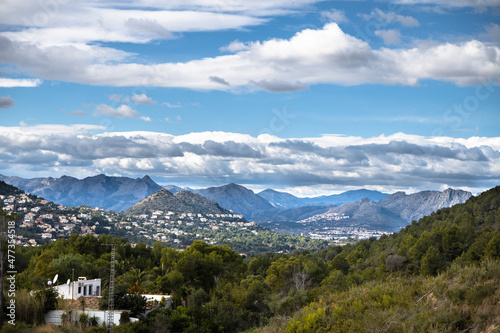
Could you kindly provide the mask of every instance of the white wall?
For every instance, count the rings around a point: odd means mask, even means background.
[[[68,311],[60,310],[52,310],[47,313],[44,318],[46,323],[49,324],[61,325],[62,321],[61,316]],[[103,321],[107,326],[107,317],[108,311],[96,310],[86,310],[84,313],[89,315],[90,318],[94,316],[98,318],[98,325],[102,325]],[[116,325],[119,325],[120,315],[121,317],[122,310],[114,310],[114,319],[113,323]],[[72,322],[78,321],[80,315],[84,311],[73,310],[72,315]]]
[[[95,279],[91,280],[81,280],[72,282],[69,284],[60,285],[55,287],[61,297],[65,299],[77,299],[82,296],[101,296],[102,291],[101,288],[101,279]],[[78,291],[80,287],[80,293]]]

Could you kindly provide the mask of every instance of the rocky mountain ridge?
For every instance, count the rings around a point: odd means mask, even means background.
[[[174,194],[165,189],[161,189],[137,203],[125,211],[125,215],[132,215],[151,214],[155,211],[169,211],[180,214],[182,213],[203,214],[227,214],[230,212],[222,208],[216,203],[196,193],[185,191],[180,191]]]
[[[157,184],[148,176],[134,179],[126,177],[112,177],[101,174],[96,176],[79,179],[68,176],[63,176],[59,178],[40,178],[26,179],[18,177],[7,177],[0,174],[0,180],[32,194],[36,195],[65,206],[76,206],[85,205],[93,207],[99,207],[108,210],[121,211],[126,209],[162,188],[161,186]]]

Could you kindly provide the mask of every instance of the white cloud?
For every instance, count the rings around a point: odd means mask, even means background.
[[[265,134],[257,137],[237,133],[217,132],[192,133],[178,136],[152,132],[95,133],[104,127],[88,125],[65,126],[61,125],[25,126],[18,127],[0,127],[0,165],[9,165],[2,173],[9,175],[32,176],[26,172],[34,165],[47,176],[67,174],[78,176],[91,174],[93,169],[110,174],[132,175],[145,174],[195,185],[216,185],[232,182],[257,185],[261,187],[290,187],[297,191],[318,188],[355,188],[366,187],[389,191],[404,188],[418,190],[439,188],[444,184],[455,187],[486,188],[496,186],[500,180],[500,137],[459,139],[447,137],[427,137],[397,133],[393,135],[368,138],[332,135],[310,138],[295,138],[283,139]],[[18,174],[19,170],[24,170],[25,174]]]
[[[3,88],[24,87],[36,87],[40,85],[42,81],[38,79],[20,79],[4,78],[0,78],[0,87]]]
[[[110,101],[114,101],[119,103],[122,102],[122,96],[118,94],[111,94],[113,95],[109,95],[108,98]]]
[[[169,108],[178,108],[182,107],[182,105],[178,103],[179,104],[172,104],[168,102],[165,102],[161,104],[164,105]]]
[[[126,118],[137,118],[141,116],[138,111],[133,109],[128,105],[122,104],[116,109],[104,104],[101,104],[96,107],[94,114],[96,116],[109,116],[121,119]]]
[[[396,45],[401,43],[401,34],[399,30],[395,29],[390,29],[388,30],[378,30],[374,31],[375,35],[382,38],[385,45]]]
[[[122,62],[129,55],[121,51],[109,49],[94,45],[81,48],[73,46],[40,48],[32,44],[12,42],[10,47],[0,53],[0,60],[16,66],[32,75],[47,79],[53,79],[94,85],[179,87],[192,89],[232,91],[237,92],[253,90],[293,91],[317,84],[359,85],[368,83],[416,85],[422,80],[429,79],[450,82],[460,85],[472,85],[482,81],[500,82],[500,47],[474,40],[466,42],[437,44],[432,46],[419,45],[412,48],[372,49],[369,44],[342,31],[336,23],[328,23],[323,28],[302,30],[289,39],[276,39],[247,43],[248,48],[232,54],[180,63],[142,64]],[[225,81],[213,80],[218,77]]]
[[[348,20],[343,10],[333,9],[329,11],[322,11],[321,14],[321,18],[326,21],[329,21],[339,23],[343,23],[348,22]]]
[[[6,12],[0,12],[0,21],[15,26],[24,25],[25,29],[18,31],[3,32],[2,35],[16,41],[30,42],[45,46],[59,46],[73,44],[85,44],[93,42],[113,42],[146,43],[154,40],[172,38],[174,33],[197,31],[214,31],[230,29],[240,29],[244,27],[263,24],[266,19],[245,15],[182,10],[178,11],[164,10],[113,8],[108,7],[105,3],[95,6],[86,5],[80,2],[72,2],[61,8],[60,12],[49,15],[40,10],[41,15],[46,16],[46,20],[27,19],[31,10],[26,9],[10,15],[8,8]],[[39,13],[35,12],[33,18]]]
[[[137,104],[142,104],[149,105],[156,104],[156,103],[152,98],[147,96],[146,94],[134,94],[131,98],[132,101]]]
[[[248,50],[250,46],[238,40],[235,40],[228,45],[226,46],[220,47],[219,50],[223,52],[229,52],[233,53],[241,51]]]
[[[396,0],[395,3],[410,5],[420,4],[435,5],[446,7],[496,7],[500,6],[500,0],[455,0],[451,1],[447,0]]]
[[[484,35],[490,40],[497,43],[500,43],[500,26],[497,24],[491,23],[493,24],[489,24],[486,28],[486,32]]]
[[[420,23],[416,19],[410,16],[405,16],[397,14],[393,12],[385,12],[377,8],[367,15],[361,15],[364,19],[368,21],[370,20],[374,20],[378,21],[381,26],[392,23],[399,23],[406,27],[418,27]]]

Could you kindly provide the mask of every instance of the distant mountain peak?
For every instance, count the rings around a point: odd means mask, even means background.
[[[134,205],[125,212],[127,215],[151,214],[155,211],[172,211],[178,213],[186,213],[219,214],[225,214],[230,212],[220,207],[217,203],[210,200],[196,193],[183,190],[173,194],[166,189],[162,188]]]
[[[25,191],[54,202],[67,206],[72,206],[87,205],[93,207],[98,207],[109,210],[121,211],[126,209],[160,189],[162,188],[149,178],[143,179],[134,179],[126,177],[112,177],[102,174],[90,176],[80,180],[80,179],[65,175],[59,178],[40,178],[26,179],[18,177],[1,177],[7,183],[15,186]]]
[[[363,204],[373,203],[375,202],[367,197],[365,197],[362,199],[358,201]]]
[[[218,203],[222,207],[226,209],[231,210],[236,213],[241,214],[248,219],[254,219],[260,216],[277,211],[277,209],[268,201],[255,193],[251,190],[241,185],[233,183],[221,186],[195,190],[193,191]]]

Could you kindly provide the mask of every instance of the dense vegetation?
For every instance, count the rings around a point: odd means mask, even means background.
[[[36,248],[20,249],[18,256],[18,288],[39,289],[58,271],[63,282],[75,268],[75,276],[101,277],[107,286],[109,272],[110,248],[101,244],[113,241],[126,245],[117,249],[117,292],[115,304],[126,304],[123,298],[126,293],[156,292],[172,294],[173,306],[155,310],[138,322],[116,327],[115,332],[369,332],[467,332],[493,331],[500,328],[500,186],[468,200],[465,204],[441,210],[410,225],[398,233],[345,246],[332,246],[317,252],[301,250],[289,255],[272,253],[244,258],[227,246],[213,246],[197,240],[182,252],[155,243],[152,248],[139,243],[134,249],[123,240],[104,235],[99,238],[75,236]],[[99,332],[105,328],[92,328]],[[102,306],[107,306],[105,297]]]

